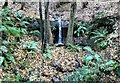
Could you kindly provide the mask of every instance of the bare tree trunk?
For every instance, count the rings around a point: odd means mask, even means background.
[[[73,36],[74,22],[75,14],[77,6],[76,2],[72,2],[71,5],[71,10],[70,17],[70,21],[67,34],[67,38],[66,45],[73,44]]]
[[[120,0],[118,3],[118,28],[117,33],[120,34]],[[120,47],[119,41],[118,44],[119,46],[118,47]],[[120,42],[120,38],[119,36],[119,40]],[[120,48],[118,48],[118,49],[119,49]]]
[[[119,22],[118,22],[120,26],[120,2],[119,0],[118,5],[118,14],[119,18],[118,16],[119,21],[118,19]]]
[[[2,44],[2,32],[0,32],[0,47]],[[0,13],[0,24],[2,21],[2,15]],[[2,11],[2,8],[0,6],[0,11]]]
[[[42,9],[41,0],[39,0],[39,8],[40,20],[40,25],[41,37],[39,38],[42,38],[42,47],[41,45],[42,54],[44,51],[44,28],[42,18]]]
[[[40,25],[41,37],[39,38],[43,38],[40,40],[42,40],[42,44],[41,49],[42,50],[41,57],[41,66],[40,64],[41,68],[40,70],[42,71],[39,71],[43,73],[44,71],[44,54],[43,56],[44,50],[44,30],[42,18],[42,4],[41,0],[39,0],[39,8],[40,20]],[[40,74],[40,76],[41,76],[41,75]]]
[[[49,4],[49,0],[45,0],[45,14],[44,27],[44,43],[45,41],[44,46],[44,50],[46,53],[46,48],[47,50],[46,46],[48,42],[47,38],[48,34],[47,32],[48,28],[48,12],[49,14],[48,10]]]
[[[50,20],[48,18],[48,43],[51,45],[53,45],[53,37],[50,24]]]

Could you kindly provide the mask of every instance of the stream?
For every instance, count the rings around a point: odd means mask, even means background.
[[[62,45],[62,29],[61,24],[62,26],[61,21],[61,16],[59,16],[58,19],[59,31],[59,36],[58,41],[58,45]]]

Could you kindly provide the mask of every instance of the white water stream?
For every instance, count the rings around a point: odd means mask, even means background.
[[[61,16],[59,16],[58,19],[59,31],[59,35],[58,44],[62,44],[62,29],[61,25],[62,27],[61,20]]]

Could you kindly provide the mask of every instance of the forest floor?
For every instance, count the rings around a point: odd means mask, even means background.
[[[15,53],[13,55],[15,59],[15,63],[16,65],[11,64],[13,63],[9,63],[9,67],[8,68],[4,68],[0,69],[0,78],[9,80],[13,80],[14,81],[16,79],[15,74],[16,76],[19,72],[21,79],[19,80],[24,81],[28,81],[26,80],[35,81],[41,81],[39,80],[47,81],[51,81],[51,80],[55,81],[59,81],[64,79],[65,77],[70,75],[74,73],[75,69],[81,67],[85,65],[85,61],[81,59],[88,53],[86,51],[82,50],[82,47],[80,47],[77,49],[68,49],[63,46],[59,47],[53,46],[49,46],[49,49],[50,53],[48,55],[49,58],[44,58],[44,61],[41,60],[43,59],[41,52],[41,42],[39,41],[37,41],[39,44],[37,48],[38,48],[38,50],[32,51],[33,52],[23,49],[23,43],[27,41],[29,41],[30,42],[35,40],[36,39],[32,36],[29,36],[25,35],[27,36],[22,36],[22,38],[21,40],[16,47],[18,49],[14,49]],[[120,58],[114,55],[117,49],[113,46],[114,47],[109,47],[104,50],[100,52],[95,51],[100,55],[105,55],[106,59],[114,59],[120,62]],[[112,76],[111,78],[112,80],[116,80],[116,78],[117,77]],[[14,39],[12,36],[10,39]],[[120,79],[117,79],[119,82],[120,80]],[[38,40],[37,38],[36,40]],[[43,64],[41,63],[43,62]]]

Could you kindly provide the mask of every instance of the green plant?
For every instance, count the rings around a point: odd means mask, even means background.
[[[14,75],[8,74],[8,77],[3,79],[2,81],[15,81],[19,82],[21,78],[19,73],[16,75],[12,74]]]
[[[94,36],[91,37],[91,39],[95,39],[94,43],[96,43],[105,39],[107,35],[108,32],[106,28],[102,27],[101,28],[92,32],[91,32]]]
[[[109,39],[110,40],[113,38],[118,38],[120,35],[118,34],[113,33],[109,34],[108,33],[107,28],[103,27],[99,28],[101,29],[95,30],[92,32],[90,32],[94,35],[89,39],[93,39],[95,44],[101,48],[99,49],[103,49],[107,47],[110,43]]]
[[[4,32],[8,35],[20,36],[20,30],[16,27],[9,27],[1,26],[0,28],[0,32]]]
[[[45,58],[51,58],[52,56],[51,52],[52,52],[54,51],[49,49],[49,44],[47,44],[47,49],[44,54],[43,54]]]
[[[78,52],[83,49],[81,47],[77,45],[69,44],[67,47],[67,49],[71,52]]]
[[[106,64],[101,64],[100,69],[103,69],[103,71],[111,71],[116,69],[118,65],[116,65],[117,63],[115,61],[111,60],[105,63]]]
[[[92,54],[94,53],[94,52],[90,46],[85,46],[83,49]]]
[[[75,81],[79,83],[80,82],[89,83],[93,82],[94,83],[99,82],[103,82],[103,80],[101,79],[105,78],[101,76],[104,74],[106,75],[106,72],[109,72],[110,75],[112,70],[113,72],[114,70],[118,71],[117,67],[118,68],[119,67],[118,63],[112,60],[108,60],[106,63],[104,60],[104,58],[95,53],[88,45],[87,47],[83,48],[85,49],[92,54],[89,55],[87,52],[86,56],[84,56],[81,58],[85,61],[85,65],[81,67],[78,68],[80,69],[78,69],[72,74],[68,76],[63,80],[66,81]]]
[[[47,58],[51,58],[52,56],[51,52],[53,51],[49,49],[48,49],[47,49],[45,54],[44,52],[44,57]]]
[[[41,32],[38,30],[32,30],[34,31],[30,31],[30,34],[34,35],[38,37],[41,37]]]
[[[90,32],[94,35],[89,39],[93,39],[95,44],[96,44],[102,49],[106,48],[108,45],[107,35],[108,33],[107,29],[103,27],[99,28],[101,29],[95,30],[92,32]]]
[[[96,19],[101,18],[102,18],[107,16],[108,15],[103,12],[100,13],[96,14],[95,18],[98,18]]]
[[[27,27],[26,25],[31,23],[28,23],[30,22],[24,21],[28,18],[30,17],[24,15],[23,17],[19,12],[16,12],[14,15],[15,19],[20,26]]]
[[[29,24],[24,21],[26,18],[26,17],[19,18],[19,16],[17,15],[15,16],[13,11],[9,8],[6,7],[3,11],[0,11],[0,13],[2,16],[2,22],[0,22],[0,33],[5,34],[6,38],[11,35],[12,35],[16,38],[20,37],[22,33],[23,34],[27,34],[27,30],[23,28],[18,28],[18,26],[16,24],[18,20],[18,24],[19,22],[21,26],[23,26],[27,24]],[[12,62],[15,66],[14,62],[15,64],[15,60],[12,54],[14,52],[14,48],[15,48],[17,43],[15,42],[17,41],[13,40],[3,39],[2,38],[1,36],[0,38],[1,40],[2,39],[2,42],[1,41],[2,46],[0,46],[0,66],[4,65],[5,67],[9,67],[8,64],[8,62]]]
[[[16,21],[15,23],[12,19],[11,21],[11,16],[10,15],[12,14],[12,10],[8,8],[5,8],[4,11],[1,12],[2,18],[2,22],[0,24],[0,32],[4,32],[8,35],[13,35],[19,37],[22,32],[24,34],[28,32],[24,29],[19,28],[16,26],[15,25]],[[20,24],[22,21],[22,24],[25,24],[24,21],[21,20]]]
[[[0,61],[0,65],[1,67],[3,63],[7,68],[8,66],[7,60],[8,61],[9,60],[14,64],[15,63],[15,59],[14,58],[10,52],[7,48],[6,46],[0,46],[0,56],[1,54]]]
[[[23,47],[23,49],[30,51],[33,51],[38,50],[38,42],[32,41],[25,41],[27,42],[22,41],[24,42]]]
[[[120,77],[120,65],[116,67],[115,72],[118,77]]]
[[[77,24],[76,28],[77,26],[77,30],[74,31],[74,35],[75,33],[78,37],[82,34],[86,34],[87,31],[89,26],[89,23],[85,22],[86,23],[81,24],[83,23]]]

